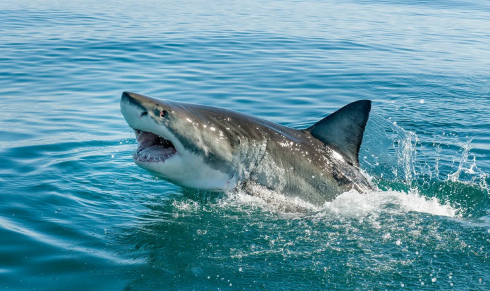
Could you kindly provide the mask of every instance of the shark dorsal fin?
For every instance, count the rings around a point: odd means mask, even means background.
[[[336,151],[341,154],[348,163],[355,166],[359,166],[358,154],[362,141],[365,128],[371,108],[371,100],[360,100],[347,105],[318,122],[305,130],[311,133],[311,135]]]

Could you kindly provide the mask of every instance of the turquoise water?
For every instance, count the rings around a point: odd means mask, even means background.
[[[0,2],[0,290],[242,290],[490,290],[490,282],[490,113],[490,2],[483,0],[453,1],[249,1],[69,1],[6,1]],[[373,108],[360,155],[362,168],[380,190],[368,194],[346,193],[319,208],[302,201],[286,201],[279,193],[265,193],[259,198],[240,191],[214,198],[187,190],[157,179],[133,164],[130,153],[136,148],[134,136],[119,112],[119,97],[126,90],[161,98],[223,107],[258,116],[294,128],[305,128],[349,102],[361,99],[373,99]]]

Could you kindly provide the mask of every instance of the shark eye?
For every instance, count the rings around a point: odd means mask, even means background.
[[[160,113],[160,117],[162,118],[166,116],[167,115],[167,111],[166,110],[162,110]]]

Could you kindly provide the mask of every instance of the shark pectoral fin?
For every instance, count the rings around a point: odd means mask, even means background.
[[[360,100],[347,105],[318,122],[305,130],[310,132],[312,136],[321,141],[341,154],[348,163],[355,166],[359,166],[358,153],[361,145],[364,132],[371,108],[371,100]]]

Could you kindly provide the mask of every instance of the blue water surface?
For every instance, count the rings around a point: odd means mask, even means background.
[[[18,1],[0,1],[0,290],[399,290],[490,290],[490,281],[490,71],[490,2],[485,0],[417,1],[378,0],[246,1],[125,1]],[[300,201],[283,201],[279,193],[264,193],[268,198],[250,196],[239,191],[218,197],[206,197],[156,178],[133,164],[131,154],[136,147],[134,135],[118,110],[122,91],[137,92],[154,97],[222,107],[261,117],[294,128],[305,128],[350,102],[362,99],[374,100],[360,155],[361,167],[380,190],[368,194],[346,193],[319,208]]]

